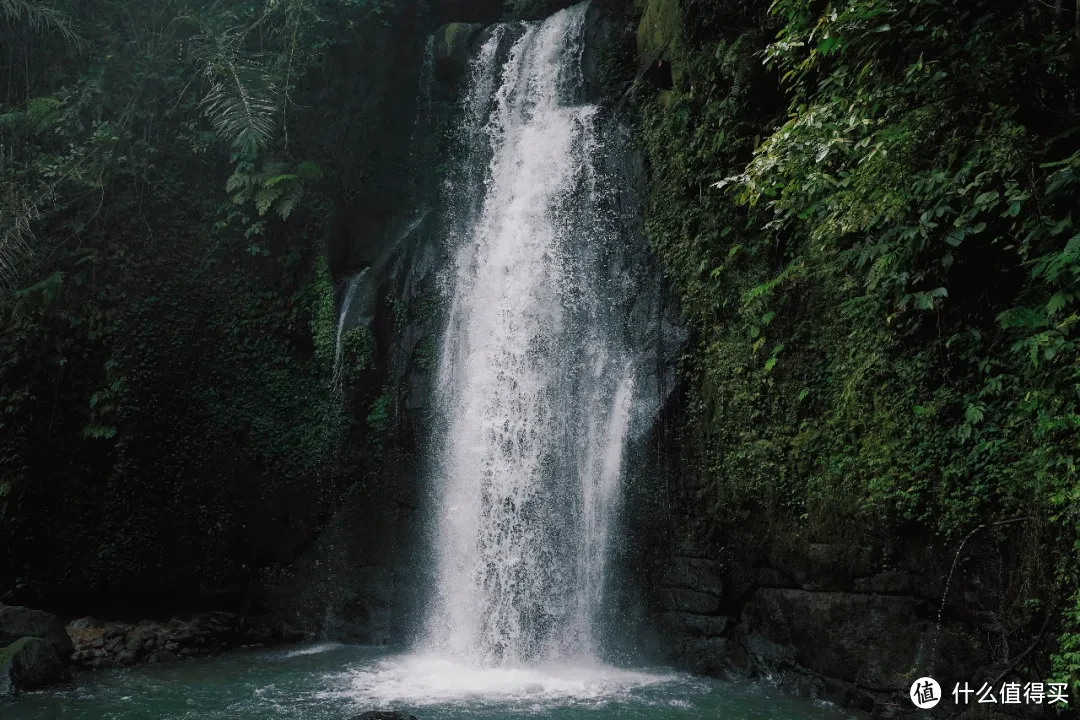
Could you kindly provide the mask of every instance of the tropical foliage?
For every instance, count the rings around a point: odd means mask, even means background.
[[[1075,605],[1080,579],[1077,346],[1079,242],[1074,216],[1078,209],[1077,35],[1074,15],[1050,3],[943,0],[788,0],[683,4],[683,31],[672,49],[673,87],[649,98],[642,121],[654,175],[649,234],[700,336],[687,368],[695,380],[687,429],[699,479],[700,530],[706,535],[757,517],[763,531],[798,542],[827,541],[920,526],[957,541],[980,528],[1006,527],[1024,542],[1017,582],[1010,590],[1012,640],[1028,642],[1030,624]],[[1077,640],[1067,632],[1055,661],[1058,672],[1078,678]],[[1077,613],[1069,608],[1065,625],[1076,629]]]
[[[331,203],[323,148],[290,131],[290,122],[308,99],[303,84],[324,53],[356,28],[381,26],[382,4],[366,1],[279,0],[233,3],[0,0],[0,383],[0,598],[53,603],[70,597],[70,583],[104,595],[118,587],[178,597],[234,589],[307,538],[341,493],[341,434],[350,424],[328,383],[333,355],[317,350],[335,330],[335,288],[322,255]],[[352,339],[346,359],[358,369],[370,366],[371,350]],[[374,385],[356,413],[361,428],[379,387]],[[361,438],[354,452],[368,452]]]

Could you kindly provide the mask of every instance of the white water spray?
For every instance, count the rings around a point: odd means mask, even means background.
[[[340,396],[343,391],[344,368],[342,363],[343,347],[343,338],[345,327],[358,283],[367,272],[367,267],[358,274],[348,279],[344,289],[337,327],[335,346],[335,353],[332,377],[332,389],[335,394]]]
[[[609,572],[608,558],[636,381],[618,301],[627,294],[621,278],[609,272],[606,250],[617,238],[612,219],[602,210],[597,167],[601,144],[597,107],[575,102],[582,84],[580,69],[586,4],[556,14],[543,23],[499,27],[476,54],[465,104],[468,147],[463,177],[473,179],[452,202],[455,263],[449,319],[439,368],[438,401],[443,421],[434,479],[439,511],[435,531],[437,586],[426,629],[425,648],[470,664],[495,665],[595,659],[599,637],[597,618]],[[509,51],[498,51],[517,34]]]

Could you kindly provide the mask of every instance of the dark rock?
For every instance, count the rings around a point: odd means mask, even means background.
[[[403,712],[387,711],[369,711],[353,717],[349,720],[418,720],[415,716]]]
[[[68,659],[76,649],[62,622],[56,616],[49,613],[20,606],[3,606],[0,610],[0,646],[6,646],[21,638],[28,637],[41,638],[51,644],[57,656]]]
[[[228,627],[238,627],[241,622],[241,618],[237,613],[225,611],[216,611],[209,614],[210,622],[216,625]]]
[[[19,639],[0,650],[0,696],[28,689],[36,688],[68,680],[70,676],[63,662],[57,654],[52,644],[40,638],[34,637],[25,637]]]
[[[129,630],[129,626],[121,624],[110,624],[105,626],[104,632],[102,636],[105,642],[108,643],[114,639],[123,637]]]
[[[825,684],[822,678],[802,672],[789,671],[782,674],[778,685],[786,691],[798,697],[805,699],[816,699],[822,696],[825,690]]]
[[[759,568],[756,573],[756,585],[764,587],[783,587],[790,586],[791,582],[784,573],[772,568]]]
[[[913,590],[913,581],[910,573],[898,571],[890,571],[877,574],[868,578],[856,580],[853,586],[855,590],[883,594],[911,594]]]
[[[870,692],[851,683],[827,677],[823,679],[824,683],[823,698],[841,707],[852,707],[868,713],[875,705],[875,696]]]
[[[125,639],[124,645],[126,650],[149,652],[156,646],[156,638],[162,629],[160,625],[152,624],[141,624],[129,632]]]
[[[102,623],[95,618],[89,616],[73,620],[67,627],[69,634],[73,630],[81,631],[82,630],[87,630],[101,626]]]
[[[159,649],[151,654],[146,661],[153,664],[163,664],[175,662],[179,660],[179,656],[167,649]]]
[[[709,616],[679,612],[665,612],[660,614],[660,622],[663,627],[674,633],[680,633],[692,636],[717,637],[725,635],[736,625],[736,619],[725,616]]]
[[[504,5],[505,11],[509,17],[515,20],[530,20],[535,21],[544,19],[558,11],[576,4],[574,0],[505,0]]]
[[[668,587],[686,589],[718,596],[722,595],[723,585],[721,578],[722,574],[719,565],[716,561],[705,559],[682,557],[675,557],[662,577],[661,582],[663,586]]]
[[[681,664],[694,673],[714,676],[720,674],[724,671],[743,664],[741,649],[736,641],[730,638],[714,637],[691,637],[684,641],[677,659]]]
[[[282,638],[285,642],[290,643],[302,642],[308,640],[313,639],[313,634],[304,631],[287,624],[283,624],[282,629]]]
[[[436,76],[443,80],[451,80],[462,75],[467,67],[474,40],[483,29],[484,25],[464,23],[450,23],[438,29],[433,35],[432,44],[433,59]]]
[[[124,641],[124,636],[116,636],[111,639],[105,646],[105,651],[111,654],[116,652],[121,646]]]
[[[130,666],[135,664],[138,660],[138,654],[132,650],[123,650],[117,654],[116,659],[117,663],[124,666]]]
[[[648,0],[644,4],[644,10],[637,34],[637,46],[639,61],[643,67],[659,63],[669,64],[681,32],[682,16],[678,0]]]
[[[700,614],[705,615],[717,612],[720,607],[720,599],[714,595],[690,590],[674,588],[661,591],[659,595],[661,607],[665,610]]]
[[[914,597],[888,596],[763,588],[758,590],[745,612],[740,632],[747,651],[768,666],[789,666],[796,664],[822,675],[855,683],[866,688],[897,691],[906,685],[908,672],[916,663],[919,643],[926,623],[916,618]]]

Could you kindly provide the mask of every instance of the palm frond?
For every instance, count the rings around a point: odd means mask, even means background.
[[[32,200],[10,197],[5,201],[0,201],[0,291],[6,292],[10,290],[19,270],[19,263],[31,254],[34,237],[32,225],[41,215],[38,204]]]
[[[6,18],[10,21],[25,22],[35,31],[42,32],[49,30],[56,31],[70,43],[80,49],[85,48],[85,41],[77,32],[73,20],[67,15],[33,0],[0,0],[0,18]]]
[[[203,109],[219,136],[227,140],[241,153],[251,155],[267,145],[273,134],[277,109],[277,92],[272,79],[265,69],[252,59],[245,59],[227,52],[218,52],[205,62],[204,71],[210,83],[210,90],[202,102]]]

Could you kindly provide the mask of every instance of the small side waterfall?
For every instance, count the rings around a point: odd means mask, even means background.
[[[605,128],[598,107],[579,102],[586,3],[543,21],[494,27],[473,59],[461,130],[466,148],[448,223],[454,261],[449,317],[438,371],[439,445],[432,481],[439,509],[432,540],[438,582],[426,625],[425,647],[464,663],[491,665],[596,658],[600,639],[597,617],[608,581],[611,534],[617,516],[625,446],[639,387],[636,341],[648,334],[631,328],[627,310],[640,290],[619,267],[620,235],[607,199],[612,182],[602,174]]]
[[[343,351],[343,339],[345,328],[358,284],[367,272],[366,268],[358,274],[349,277],[343,291],[336,334],[335,347],[335,352],[331,384],[334,393],[339,396],[343,391],[344,370],[342,361]]]

